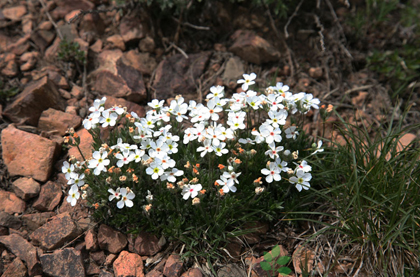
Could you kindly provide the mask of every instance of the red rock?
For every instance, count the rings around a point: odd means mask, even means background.
[[[143,74],[147,75],[151,75],[154,71],[156,69],[157,65],[155,58],[151,57],[149,53],[140,53],[136,50],[131,50],[129,51],[124,53],[121,59],[126,64],[134,68],[139,71]]]
[[[136,253],[142,256],[152,256],[159,252],[161,250],[161,246],[159,244],[159,240],[155,235],[147,233],[148,232],[140,232],[136,239],[135,238],[134,247]]]
[[[55,183],[55,182],[50,181],[45,184],[41,186],[41,190],[38,199],[33,203],[33,207],[38,210],[46,212],[47,211],[51,211],[59,204],[61,200],[62,194],[61,186]]]
[[[397,151],[401,151],[406,147],[414,140],[418,137],[414,134],[408,133],[404,135],[399,139],[399,143],[397,147]]]
[[[166,262],[163,274],[168,277],[173,276],[173,277],[180,276],[181,271],[182,269],[183,263],[178,255],[174,254],[171,254]]]
[[[80,35],[81,37],[85,37],[87,33],[93,36],[94,37],[102,36],[105,30],[105,26],[104,21],[103,21],[101,16],[97,13],[91,13],[89,14],[85,14],[82,18],[79,27],[80,31]]]
[[[106,45],[105,49],[115,49],[115,48],[119,49],[123,51],[125,51],[125,44],[123,38],[119,35],[118,34],[111,36],[107,37],[106,41],[107,45]]]
[[[116,277],[144,277],[143,268],[143,262],[140,256],[134,253],[130,253],[127,251],[122,251],[118,257],[114,262],[113,264],[114,274]]]
[[[107,99],[105,103],[105,109],[112,108],[110,107],[117,106],[126,107],[128,113],[134,112],[140,117],[144,117],[146,113],[144,106],[141,106],[130,101],[128,101],[122,98],[116,98],[111,96],[107,96]]]
[[[101,271],[101,274],[100,272],[99,277],[114,277],[114,274],[111,273],[106,271]]]
[[[49,71],[48,74],[49,79],[59,88],[64,89],[69,89],[69,85],[66,79],[60,72],[56,71]],[[61,110],[63,110],[62,108]]]
[[[154,52],[155,48],[155,43],[152,37],[148,36],[146,36],[146,37],[141,40],[140,39],[139,47],[140,51],[145,52],[151,53]]]
[[[53,250],[58,248],[64,245],[64,243],[69,241],[73,239],[79,235],[81,230],[79,229],[73,221],[69,213],[64,213],[56,216],[50,221],[46,223],[32,233],[30,236],[34,244],[38,244],[44,249],[49,250]]]
[[[93,52],[98,53],[100,53],[102,49],[103,43],[101,39],[98,39],[95,43],[90,46],[90,48]]]
[[[226,248],[230,255],[232,257],[236,260],[240,259],[242,252],[242,245],[239,243],[233,242],[229,242],[226,246]]]
[[[83,88],[76,85],[74,85],[71,90],[71,92],[70,92],[72,96],[79,100],[84,96],[83,93]]]
[[[242,61],[239,57],[235,56],[233,56],[226,62],[226,66],[223,73],[223,79],[228,85],[228,82],[232,80],[236,81],[236,80],[240,79],[245,72]]]
[[[143,38],[145,35],[143,29],[143,25],[141,20],[140,17],[131,15],[126,15],[121,21],[119,28],[120,30],[121,37],[123,38],[124,42],[128,42],[132,40],[137,40]]]
[[[97,275],[101,273],[101,271],[100,267],[93,262],[89,262],[86,269],[86,274],[89,275]]]
[[[292,256],[294,269],[297,274],[302,274],[303,269],[307,272],[311,272],[314,265],[314,261],[315,255],[313,251],[304,247],[300,245],[299,245],[294,252]]]
[[[105,261],[105,265],[109,266],[110,265],[114,262],[117,257],[117,255],[115,254],[110,254],[106,257]]]
[[[13,262],[8,265],[2,276],[13,277],[26,277],[27,275],[27,269],[26,267],[20,258],[19,259],[18,257],[14,259]]]
[[[22,177],[24,178],[20,178],[13,182],[12,187],[13,190],[17,196],[26,201],[27,200],[34,197],[38,196],[38,195],[40,191],[40,184],[33,179],[31,178]]]
[[[32,214],[28,214],[22,215],[22,221],[24,221],[27,228],[31,231],[33,231],[37,229],[48,221],[48,219],[56,215],[56,213],[54,212],[48,212],[40,213],[39,212]]]
[[[0,211],[0,226],[5,227],[16,229],[19,229],[22,225],[22,223],[20,219],[19,218],[2,211]]]
[[[177,54],[161,62],[158,66],[155,73],[155,77],[151,86],[155,89],[156,99],[164,99],[173,98],[177,95],[182,94],[187,100],[192,99],[197,99],[198,95],[197,96],[196,80],[198,80],[203,73],[211,54],[210,52],[205,52],[198,54],[190,54],[187,60],[182,54]]]
[[[7,62],[5,66],[1,71],[0,73],[5,76],[8,77],[15,77],[18,73],[18,66],[15,60],[11,60]]]
[[[88,230],[85,236],[86,250],[89,251],[96,251],[98,248],[98,242],[96,234],[91,228],[90,230]]]
[[[41,266],[39,263],[37,256],[37,249],[30,243],[20,236],[16,234],[11,234],[7,236],[0,236],[0,244],[4,245],[8,249],[15,255],[25,262],[28,269],[28,275],[33,276],[39,274],[41,274],[42,270]]]
[[[28,176],[40,181],[46,181],[50,175],[52,169],[55,156],[57,155],[59,150],[56,143],[40,136],[22,131],[13,127],[13,125],[9,125],[2,133],[2,152],[4,161],[8,168],[10,175],[14,176],[19,175]],[[19,136],[19,140],[15,139]]]
[[[17,197],[14,193],[6,191],[0,190],[0,210],[9,214],[19,213],[23,213],[26,209],[26,205],[24,201]]]
[[[9,229],[6,227],[0,226],[0,236],[5,236],[9,235]]]
[[[38,29],[41,30],[50,30],[53,26],[51,22],[49,21],[44,21],[42,22],[38,25]]]
[[[101,224],[98,231],[98,239],[99,247],[104,250],[106,250],[112,253],[118,253],[122,250],[124,249],[127,244],[127,240],[126,236],[122,233],[113,229],[107,225]]]
[[[27,71],[33,69],[33,68],[36,64],[40,54],[39,53],[34,51],[35,52],[28,52],[24,54],[20,57],[21,66],[20,67],[21,71]]]
[[[90,252],[89,254],[91,259],[97,263],[97,264],[102,265],[105,263],[106,259],[106,257],[103,251],[99,251],[97,252]]]
[[[56,0],[54,1],[57,6],[51,13],[52,17],[55,19],[63,18],[72,11],[75,10],[90,10],[95,8],[95,6],[92,2],[84,0]]]
[[[92,152],[92,147],[93,139],[91,135],[86,129],[83,129],[79,131],[78,130],[77,134],[80,138],[80,143],[79,147],[85,158],[87,159],[91,158]],[[69,156],[74,156],[77,160],[81,161],[83,160],[81,155],[77,147],[71,147],[68,152]]]
[[[268,41],[257,35],[253,31],[245,30],[238,30],[231,36],[234,41],[233,45],[229,49],[229,51],[242,58],[243,60],[257,64],[260,64],[279,60],[281,55]]]
[[[318,79],[322,77],[323,75],[323,69],[320,67],[313,67],[309,69],[309,76],[315,79]]]
[[[155,270],[151,270],[153,271],[148,272],[145,277],[163,277],[163,274],[159,271]]]
[[[51,46],[46,49],[44,57],[47,61],[54,61],[56,58],[59,48],[59,47],[61,40],[59,37],[56,37],[56,38]]]
[[[40,259],[44,273],[48,274],[48,276],[61,277],[81,277],[86,276],[82,257],[81,252],[76,250],[72,248],[65,248],[67,249],[59,250],[55,251],[54,253],[41,255]]]
[[[21,17],[27,13],[27,10],[25,6],[21,5],[21,6],[12,7],[8,8],[4,8],[3,7],[2,12],[5,18],[15,21],[19,21],[23,18]]]
[[[190,269],[186,272],[181,275],[181,277],[201,277],[203,276],[201,271],[197,268],[193,268],[191,269]]]
[[[44,77],[39,80],[32,82],[26,86],[23,92],[19,94],[13,102],[7,106],[2,115],[9,118],[13,122],[35,126],[36,126],[43,110],[50,108],[54,108],[60,110],[65,110],[65,104],[56,87],[47,77]]]
[[[74,10],[65,15],[64,20],[67,22],[72,22],[72,20],[76,18],[77,15],[78,17],[81,12],[81,10],[77,9],[78,10]]]
[[[92,85],[92,89],[93,89],[104,95],[108,95],[116,97],[123,97],[128,100],[137,103],[146,100],[147,94],[142,75],[140,72],[131,66],[124,63],[121,58],[123,54],[120,50],[106,50],[98,55],[99,66],[98,69],[93,72],[89,75]]]
[[[70,128],[77,129],[81,124],[82,120],[80,117],[57,110],[50,108],[50,109],[43,111],[39,120],[38,127],[41,130],[47,131],[52,132],[50,131],[55,131],[62,136],[68,132],[66,131]]]
[[[51,30],[38,30],[36,31],[31,33],[31,39],[39,49],[40,52],[44,53],[46,48],[52,43],[55,37],[55,32],[54,32]]]

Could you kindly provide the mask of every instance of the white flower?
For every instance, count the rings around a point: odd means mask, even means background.
[[[124,206],[131,207],[133,206],[133,202],[131,201],[135,196],[135,195],[130,189],[129,191],[125,188],[121,188],[120,190],[121,200],[117,202],[117,207],[121,210]]]
[[[213,146],[213,149],[216,155],[218,156],[222,156],[222,154],[227,154],[229,152],[228,149],[224,148],[226,145],[226,143],[222,142],[218,145],[217,146]]]
[[[164,104],[164,100],[158,101],[160,100],[155,99],[153,100],[152,101],[148,103],[148,106],[152,107],[153,109],[158,110],[162,108]]]
[[[164,173],[164,170],[162,166],[161,160],[157,158],[155,158],[155,159],[149,166],[146,170],[146,173],[151,176],[152,179],[155,180],[161,175]]]
[[[121,153],[116,154],[115,158],[119,159],[119,160],[116,165],[119,167],[121,167],[135,159],[135,154],[133,152],[129,151],[123,151],[121,155]]]
[[[121,196],[120,193],[120,188],[116,188],[118,189],[115,191],[112,189],[108,189],[108,192],[112,194],[109,197],[109,201],[113,201],[111,200],[115,199],[119,200]]]
[[[102,111],[102,116],[99,121],[99,123],[101,123],[103,128],[107,127],[108,126],[113,126],[116,124],[116,120],[118,117],[119,116],[115,113],[108,110],[103,112]]]
[[[275,111],[269,111],[268,115],[269,117],[270,118],[266,120],[266,122],[271,124],[274,128],[278,128],[280,124],[281,125],[285,125],[287,116],[288,115],[286,110],[281,110],[277,112]]]
[[[254,97],[250,97],[246,98],[246,101],[248,105],[252,107],[252,108],[256,110],[260,108],[261,106],[261,102],[259,97],[257,96],[252,96]]]
[[[220,179],[215,181],[220,185],[223,186],[222,189],[224,193],[228,193],[230,191],[235,192],[237,191],[237,187],[236,189],[234,181],[223,176],[220,176]]]
[[[172,171],[168,172],[164,172],[164,174],[160,176],[161,181],[169,180],[167,181],[174,183],[176,182],[176,180],[175,176],[180,176],[184,174],[185,173],[181,170],[175,169],[177,168],[172,168]]]
[[[197,152],[203,152],[199,155],[202,157],[204,157],[208,152],[212,152],[213,150],[212,146],[211,145],[211,140],[209,139],[205,139],[203,143],[205,145],[201,147],[199,147],[197,148]]]
[[[296,171],[310,172],[312,168],[311,167],[304,159],[298,166],[297,164]]]
[[[226,178],[231,179],[237,184],[239,184],[239,181],[236,179],[242,174],[240,173],[236,173],[232,171],[230,172],[224,172],[222,176]]]
[[[310,181],[312,177],[310,173],[306,173],[302,170],[298,170],[296,174],[296,177],[294,176],[289,179],[289,182],[293,184],[295,184],[296,187],[299,192],[303,189],[308,190],[310,186],[309,182],[307,181]]]
[[[93,106],[89,108],[89,111],[93,113],[98,112],[102,112],[104,109],[103,105],[106,101],[106,97],[104,97],[100,100],[98,99],[94,100]]]
[[[75,168],[73,164],[70,164],[66,161],[64,161],[62,168],[62,173],[65,173],[65,176],[67,180],[69,180],[73,177],[71,177],[73,172]]]
[[[72,205],[70,206],[75,206],[77,202],[77,201],[80,197],[80,192],[78,190],[78,186],[73,184],[69,191],[69,194],[67,198],[67,202],[68,202]]]
[[[147,190],[148,195],[146,197],[147,202],[149,202],[149,203],[153,201],[153,196],[149,190]]]
[[[321,148],[322,146],[322,142],[323,141],[319,140],[317,145],[317,149],[310,155],[313,155],[319,152],[323,152],[325,150]]]
[[[274,181],[272,180],[277,181],[281,180],[280,171],[276,163],[271,162],[269,166],[269,169],[265,168],[264,167],[261,171],[262,174],[267,175],[266,180],[269,183],[273,182]]]
[[[218,97],[220,98],[224,96],[224,87],[222,86],[213,86],[210,88],[210,92],[212,93],[207,94],[206,98],[209,99],[216,97]]]
[[[202,185],[201,184],[191,185],[192,184],[187,184],[186,186],[185,184],[181,193],[183,197],[184,200],[188,200],[188,198],[195,198],[198,194],[198,192],[202,189]]]
[[[242,84],[242,89],[245,91],[249,89],[247,88],[251,85],[255,84],[255,81],[254,81],[256,78],[257,77],[255,73],[250,73],[252,74],[243,74],[244,79],[241,79],[237,81],[238,84]]]
[[[85,119],[83,121],[83,125],[86,130],[89,130],[96,127],[96,124],[99,123],[99,113],[94,113],[90,115]]]
[[[293,126],[289,127],[289,128],[285,130],[286,138],[291,139],[289,138],[293,138],[295,140],[297,135],[299,134],[297,130],[296,132],[296,126]]]
[[[98,151],[96,151],[92,154],[92,158],[89,162],[88,167],[91,168],[95,168],[94,170],[94,174],[97,175],[99,175],[102,171],[106,171],[106,170],[105,166],[109,165],[110,161],[110,160],[105,158],[107,158],[107,153],[105,150],[102,154]]]
[[[145,151],[143,150],[136,149],[134,153],[134,158],[133,158],[136,163],[140,162],[142,157],[145,155]]]
[[[274,159],[279,157],[278,152],[282,151],[285,148],[282,146],[276,146],[274,142],[273,142],[268,145],[270,149],[265,152],[265,155],[269,155],[271,159]]]
[[[85,174],[83,173],[79,175],[79,174],[72,172],[71,174],[71,178],[68,183],[70,185],[74,184],[79,186],[79,187],[83,186],[85,182],[84,181]]]

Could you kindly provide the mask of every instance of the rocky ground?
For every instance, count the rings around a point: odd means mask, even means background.
[[[143,117],[149,99],[170,99],[181,93],[186,99],[202,100],[212,85],[224,85],[229,93],[240,89],[235,81],[245,73],[256,72],[262,85],[272,80],[289,84],[293,91],[306,91],[321,99],[324,104],[332,104],[348,122],[378,125],[389,120],[395,103],[372,72],[356,67],[367,55],[358,49],[347,48],[344,29],[340,24],[350,9],[340,2],[334,4],[334,12],[323,12],[315,6],[313,14],[305,11],[316,19],[296,19],[289,25],[274,18],[264,10],[214,1],[207,14],[198,14],[193,18],[171,17],[155,19],[152,11],[127,4],[118,9],[106,2],[91,0],[40,0],[36,1],[0,1],[0,103],[1,142],[0,179],[0,276],[206,276],[210,274],[207,265],[196,262],[183,262],[172,247],[153,234],[128,235],[91,220],[89,209],[79,205],[74,209],[65,200],[68,187],[61,169],[63,161],[71,155],[80,156],[75,149],[66,150],[63,146],[63,138],[68,128],[75,128],[82,141],[82,151],[89,156],[90,134],[79,126],[93,100],[104,95],[108,97],[107,105],[121,105]],[[260,255],[278,243],[264,225],[260,232],[250,234],[246,239],[253,250],[238,244],[230,245],[231,262],[218,265],[218,276],[266,276],[259,266]],[[295,271],[299,273],[299,263],[314,263],[312,251],[298,247],[295,230],[283,230],[281,239],[289,242],[282,248],[283,254],[293,254]],[[65,39],[69,42],[77,42],[83,52],[80,58],[73,52],[60,59],[58,55],[64,48],[59,43]],[[403,105],[413,104],[413,112],[406,118],[406,125],[419,120],[419,89],[417,85],[413,98]],[[318,113],[308,113],[305,129],[314,136],[319,135]],[[331,271],[332,276],[351,273],[352,260],[346,260]],[[419,133],[405,136],[403,144],[415,138]],[[401,108],[394,111],[398,117],[401,113]],[[332,129],[328,136],[337,137]],[[289,26],[282,30],[275,26]],[[322,19],[317,26],[317,17]],[[320,263],[318,271],[323,271]]]

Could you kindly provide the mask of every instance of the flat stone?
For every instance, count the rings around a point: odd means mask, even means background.
[[[38,127],[39,129],[50,132],[55,131],[62,136],[66,134],[69,128],[77,129],[81,125],[82,119],[78,116],[77,116],[57,110],[50,108],[50,109],[43,111],[39,120]]]
[[[125,64],[122,58],[123,54],[121,50],[118,49],[114,50],[106,50],[101,52],[98,56],[99,67],[89,75],[89,79],[92,84],[92,89],[97,91],[103,95],[109,95],[115,97],[121,97],[133,102],[138,103],[147,100],[147,93],[141,72],[129,65]]]
[[[31,52],[27,52],[23,54],[20,58],[21,65],[20,67],[21,71],[26,71],[30,70],[34,68],[40,55],[40,53],[35,51]]]
[[[139,47],[140,51],[145,52],[151,53],[154,52],[155,48],[156,47],[155,42],[153,38],[149,36],[144,37],[146,38],[141,39],[139,43]]]
[[[140,53],[136,50],[131,50],[129,51],[124,53],[122,57],[122,61],[126,64],[134,68],[142,73],[142,74],[150,76],[154,71],[156,69],[157,65],[156,59],[153,57],[148,53]]]
[[[82,277],[86,276],[81,253],[73,248],[65,248],[67,249],[59,250],[55,251],[54,253],[41,255],[40,259],[44,273],[48,274],[48,276],[61,277]]]
[[[303,270],[311,272],[313,268],[314,264],[315,255],[313,251],[300,245],[295,249],[295,250],[292,256],[294,269],[297,274],[302,274]]]
[[[238,30],[231,36],[234,41],[233,45],[228,50],[241,58],[246,61],[257,64],[260,64],[268,62],[278,61],[281,55],[279,51],[272,46],[269,42],[260,36],[256,35],[254,31],[246,30]]]
[[[128,242],[126,236],[122,233],[113,229],[107,225],[101,224],[98,230],[98,239],[99,247],[104,250],[106,250],[112,253],[118,253],[122,250],[124,249]]]
[[[212,52],[203,52],[198,54],[190,54],[188,60],[181,54],[177,54],[160,62],[155,72],[155,77],[153,80],[152,87],[154,88],[157,99],[164,99],[173,98],[177,95],[182,94],[187,100],[194,99],[196,100],[198,96],[197,92],[196,83],[197,81],[203,73],[206,65]]]
[[[22,131],[9,124],[9,126],[1,132],[2,150],[2,155],[5,165],[6,165],[11,176],[22,175],[20,176],[31,177],[39,181],[43,182],[47,181],[52,172],[55,157],[59,154],[59,150],[57,143],[43,137],[30,133]]]
[[[153,270],[149,272],[144,276],[147,277],[163,277],[163,275],[160,271],[154,270]]]
[[[50,12],[53,18],[56,19],[63,18],[72,11],[77,10],[90,10],[95,8],[95,6],[92,2],[84,0],[55,0],[54,2],[57,6],[54,10]]]
[[[38,195],[40,191],[40,184],[33,179],[33,178],[22,177],[13,182],[12,187],[13,190],[17,196],[26,201],[34,197],[38,196]]]
[[[86,129],[82,129],[76,133],[78,135],[80,139],[80,143],[79,148],[80,148],[83,155],[86,159],[90,159],[92,155],[92,147],[93,139],[90,133]],[[71,147],[68,152],[69,156],[74,156],[77,160],[82,161],[83,161],[83,159],[77,147]]]
[[[116,260],[115,260],[113,264],[114,274],[117,277],[144,277],[143,268],[143,263],[142,259],[139,255],[134,253],[130,253],[127,251],[122,251]]]
[[[9,277],[26,277],[27,275],[27,268],[19,257],[18,257],[14,259],[13,262],[8,265],[2,276]]]
[[[7,77],[15,77],[18,73],[18,65],[16,61],[17,60],[11,60],[7,62],[5,66],[1,71],[1,74]]]
[[[20,21],[22,18],[27,12],[26,6],[22,5],[19,6],[6,8],[4,8],[3,7],[2,12],[4,16],[4,17],[10,20],[16,21]]]
[[[31,39],[35,44],[39,48],[40,52],[44,53],[47,47],[51,45],[51,44],[55,38],[55,32],[54,32],[51,30],[37,30],[37,31],[31,33]]]
[[[175,277],[180,275],[182,269],[183,263],[180,258],[179,255],[173,254],[172,255],[171,254],[166,262],[163,273],[166,277],[173,276]]]
[[[38,213],[30,214],[23,214],[21,218],[23,222],[25,222],[26,227],[31,231],[33,231],[37,229],[48,221],[48,219],[56,215],[56,213],[54,212],[42,212],[44,213],[36,212]]]
[[[64,213],[56,216],[50,221],[46,223],[32,233],[30,236],[34,244],[38,244],[44,249],[49,250],[53,250],[58,248],[64,245],[64,243],[69,241],[73,239],[79,235],[81,230],[77,228],[76,224],[73,221],[69,213]]]
[[[98,243],[96,232],[95,234],[94,230],[91,229],[87,231],[85,236],[86,250],[89,251],[95,251],[99,248]]]
[[[31,276],[41,274],[42,269],[37,257],[37,249],[30,243],[20,236],[16,234],[11,234],[6,236],[0,236],[0,244],[4,245],[8,249],[16,256],[25,262],[28,269],[28,274]]]
[[[159,244],[159,240],[155,235],[147,233],[148,232],[140,232],[136,239],[135,238],[134,247],[136,253],[142,256],[152,256],[159,252],[161,250],[161,246]]]
[[[125,45],[123,38],[122,39],[121,35],[115,34],[117,35],[113,35],[106,38],[106,42],[107,44],[105,48],[106,49],[112,49],[116,48],[122,51],[125,51],[126,48]]]
[[[22,226],[22,222],[19,218],[9,214],[3,211],[0,211],[0,226],[16,229],[18,229]]]
[[[197,268],[193,268],[191,269],[190,269],[186,272],[181,275],[181,277],[202,277],[203,275],[201,271]],[[232,277],[234,276],[229,276]]]
[[[232,80],[235,81],[242,77],[242,76],[245,72],[241,59],[235,56],[230,58],[229,59],[226,63],[226,65],[225,69],[223,73],[223,78],[227,84]]]
[[[145,35],[143,29],[143,25],[141,20],[139,16],[133,15],[126,15],[121,21],[119,28],[120,30],[120,34],[125,42],[128,42],[134,40],[138,40],[144,37],[145,37]]]
[[[19,198],[12,192],[0,190],[0,210],[9,214],[19,213],[23,213],[25,211],[26,207],[26,203],[22,200]]]
[[[43,110],[50,108],[61,110],[65,110],[65,102],[61,97],[55,85],[46,76],[36,81],[29,83],[25,88],[23,92],[19,94],[13,102],[7,106],[3,113],[3,116],[7,117],[13,122],[20,124],[26,124],[36,126]]]
[[[105,257],[104,251],[98,251],[96,252],[90,252],[89,255],[92,260],[99,265],[103,265],[104,264],[106,260],[106,255]]]
[[[38,210],[46,212],[47,211],[51,211],[59,204],[61,200],[62,194],[61,186],[54,182],[50,181],[45,184],[41,186],[41,190],[38,199],[33,203],[33,207]]]

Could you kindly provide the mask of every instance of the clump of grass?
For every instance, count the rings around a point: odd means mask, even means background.
[[[418,140],[412,142],[406,146],[402,146],[400,142],[401,137],[412,130],[417,130],[420,125],[406,127],[402,127],[403,117],[396,124],[390,123],[388,127],[379,129],[372,138],[366,128],[362,128],[346,123],[341,118],[341,127],[339,131],[346,141],[345,146],[334,142],[332,147],[321,154],[322,158],[314,163],[317,172],[322,172],[322,177],[313,181],[322,184],[326,187],[318,192],[319,197],[328,205],[329,211],[334,210],[334,215],[329,214],[330,222],[317,222],[327,226],[321,231],[327,234],[332,234],[337,240],[342,241],[336,251],[359,257],[358,265],[353,271],[364,269],[375,276],[414,276],[415,272],[419,272],[420,218],[420,168],[419,163],[420,155]]]

